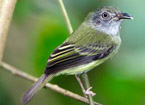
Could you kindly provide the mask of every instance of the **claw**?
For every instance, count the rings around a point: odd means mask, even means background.
[[[92,91],[91,92],[92,87],[91,87],[87,89],[84,94],[89,95],[95,96],[97,94],[95,93]]]

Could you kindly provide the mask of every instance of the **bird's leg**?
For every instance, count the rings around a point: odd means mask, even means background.
[[[79,83],[81,88],[84,95],[84,97],[86,97],[87,99],[86,91],[80,78],[80,77],[79,73],[78,75],[75,75],[77,80]]]
[[[89,87],[87,90],[85,89],[83,84],[80,78],[80,75],[75,75],[77,80],[79,83],[81,88],[84,95],[84,97],[88,98],[87,97],[88,94],[89,96],[89,94],[93,96],[96,94],[91,91],[92,87]]]
[[[97,94],[95,93],[92,91],[91,92],[92,87],[90,87],[90,85],[87,74],[85,72],[82,76],[85,84],[85,86],[87,89],[85,92],[85,94],[89,95],[94,96]]]

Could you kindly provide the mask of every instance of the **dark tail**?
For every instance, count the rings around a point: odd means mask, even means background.
[[[45,74],[43,75],[42,75],[38,81],[29,89],[24,93],[21,99],[22,103],[25,105],[30,101],[35,94],[36,93],[43,87],[44,87],[47,82],[51,80],[54,76],[54,74],[47,75]]]

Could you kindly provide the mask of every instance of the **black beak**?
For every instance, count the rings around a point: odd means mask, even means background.
[[[120,19],[132,19],[133,21],[133,17],[126,13],[121,13],[117,14],[117,17]]]

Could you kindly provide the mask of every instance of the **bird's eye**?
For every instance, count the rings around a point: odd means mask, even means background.
[[[102,16],[105,20],[106,19],[109,17],[109,13],[105,12],[103,14],[102,12]]]

